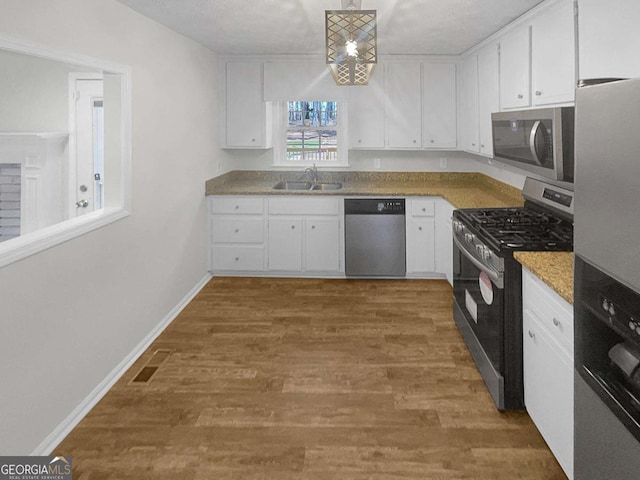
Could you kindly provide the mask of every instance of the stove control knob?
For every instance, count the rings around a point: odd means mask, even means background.
[[[636,325],[633,321],[629,321],[629,326],[630,330],[635,331],[636,327]]]
[[[636,332],[639,336],[640,335],[640,326],[636,328]]]
[[[474,241],[475,235],[470,233],[465,233],[465,240],[470,243]]]
[[[603,310],[608,311],[609,309],[609,303],[607,299],[604,299],[602,305]]]
[[[609,306],[608,311],[611,316],[615,316],[616,315],[616,311],[613,303],[610,303]]]

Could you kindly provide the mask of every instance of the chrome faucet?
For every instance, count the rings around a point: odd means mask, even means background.
[[[319,179],[318,171],[316,166],[314,162],[313,167],[309,167],[304,170],[304,174],[310,174],[311,180],[315,183],[317,183]]]

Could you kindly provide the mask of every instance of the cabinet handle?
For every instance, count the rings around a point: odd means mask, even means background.
[[[295,225],[292,225],[291,228],[292,230],[295,229]]]
[[[523,97],[523,95],[522,94],[518,94],[517,97],[518,99],[522,99]]]
[[[422,227],[421,226],[417,228],[419,229],[417,230],[422,231]]]
[[[254,138],[252,138],[251,141],[254,142],[257,140]]]
[[[472,143],[472,146],[474,147],[477,145],[474,143]]]
[[[483,148],[484,150],[485,146],[484,144],[483,144],[481,144],[481,148]]]
[[[313,224],[311,228],[314,229],[317,227],[314,225]]]
[[[238,262],[239,261],[239,257],[235,257],[235,262]]]
[[[432,143],[433,145],[434,141],[433,138],[432,140],[431,138],[430,143]]]
[[[358,141],[359,144],[363,142],[362,141],[360,138]]]
[[[414,139],[413,142],[415,145],[417,142],[417,140]]]
[[[235,229],[235,233],[238,233],[239,231],[239,229]]]
[[[535,339],[535,335],[530,329],[528,332],[529,337],[533,339]]]
[[[541,96],[542,94],[542,92],[538,90],[539,91],[535,91],[535,95],[537,96]]]
[[[239,209],[239,205],[235,205],[234,209],[237,210]]]
[[[553,324],[557,327],[560,327],[560,323],[554,316],[553,320]]]

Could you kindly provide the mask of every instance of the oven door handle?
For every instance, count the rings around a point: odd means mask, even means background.
[[[453,238],[456,244],[461,252],[468,259],[479,269],[485,273],[496,285],[500,289],[504,288],[504,280],[502,274],[492,269],[485,265],[477,259],[475,257],[460,241],[454,234]]]

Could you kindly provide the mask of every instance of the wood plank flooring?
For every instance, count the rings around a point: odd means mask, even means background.
[[[157,479],[205,480],[298,479],[380,480],[385,479],[562,479],[566,477],[525,412],[498,413],[452,319],[451,289],[445,281],[422,281],[214,278],[87,416],[57,448],[55,454],[73,455],[74,480]],[[131,383],[147,362],[160,364],[148,383]],[[156,350],[171,350],[171,354],[159,363],[152,358]]]

